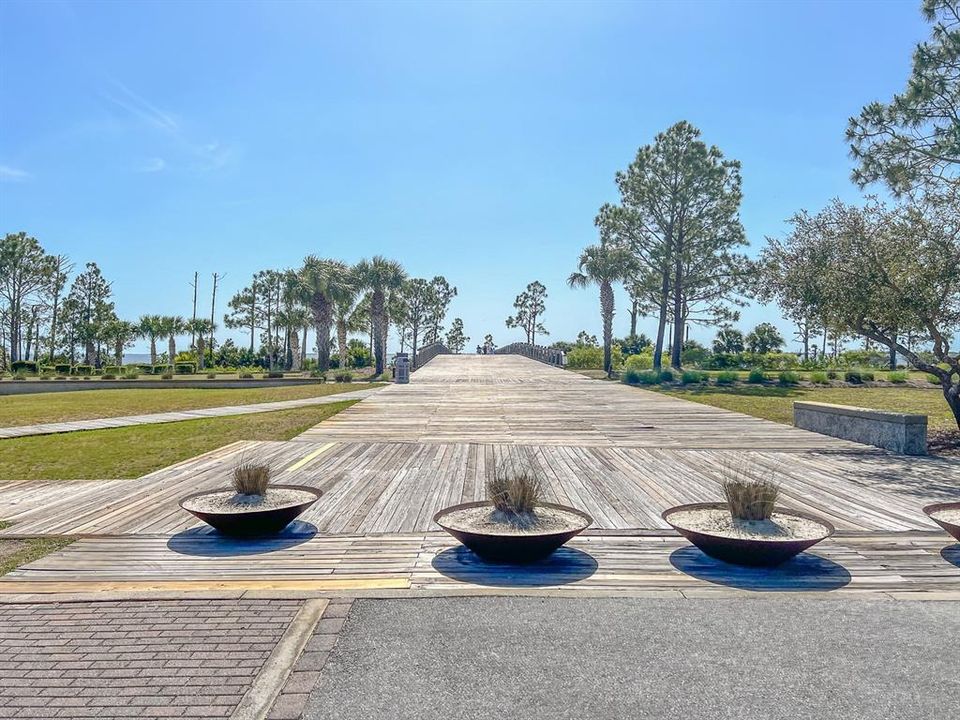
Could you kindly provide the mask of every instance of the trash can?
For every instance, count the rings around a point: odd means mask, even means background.
[[[394,383],[403,384],[409,383],[410,371],[409,356],[405,353],[398,353],[395,358],[395,364]]]

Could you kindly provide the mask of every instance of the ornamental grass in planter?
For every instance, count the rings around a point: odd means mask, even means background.
[[[182,499],[179,506],[224,534],[236,536],[258,536],[274,534],[282,530],[320,498],[321,492],[310,487],[290,485],[271,485],[271,468],[267,465],[242,461],[233,470],[231,488],[192,494]]]
[[[590,516],[574,508],[543,502],[543,484],[538,475],[528,468],[509,469],[500,464],[486,484],[488,500],[457,505],[442,510],[434,516],[434,522],[484,559],[496,562],[529,563],[546,557],[589,526],[593,522]]]
[[[736,465],[729,464],[723,468],[722,489],[727,502],[687,504],[672,508],[661,514],[664,520],[706,554],[729,563],[756,566],[773,566],[784,562],[833,534],[834,527],[824,520],[808,514],[781,508],[776,505],[780,490],[776,469],[753,468],[742,462]]]

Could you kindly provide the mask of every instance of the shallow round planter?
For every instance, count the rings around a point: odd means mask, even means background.
[[[727,503],[717,503],[699,503],[677,506],[664,511],[661,516],[673,528],[707,555],[732,564],[767,567],[778,565],[783,563],[832,535],[836,530],[829,522],[809,514],[781,508],[774,508],[776,513],[804,519],[816,523],[824,529],[818,537],[798,539],[736,538],[688,528],[676,523],[671,517],[686,511],[726,509]]]
[[[478,501],[451,506],[440,511],[432,518],[434,522],[479,556],[485,560],[504,563],[531,563],[548,556],[593,523],[593,518],[581,511],[567,506],[547,503],[543,503],[539,506],[569,513],[578,522],[570,528],[562,531],[542,532],[530,532],[522,534],[502,534],[479,530],[471,531],[452,526],[449,521],[456,512],[474,508],[491,506],[488,501]]]
[[[960,502],[953,502],[949,503],[941,503],[929,505],[923,508],[923,512],[955,539],[960,542],[960,522],[953,522],[941,519],[935,516],[939,513],[948,510],[960,511]]]
[[[320,498],[322,491],[309,487],[297,485],[278,485],[270,485],[270,489],[282,489],[302,491],[314,496],[310,499],[263,510],[221,511],[212,511],[191,507],[193,501],[199,498],[229,491],[225,489],[195,493],[181,499],[179,503],[180,507],[224,534],[234,536],[247,537],[269,535],[279,533]]]

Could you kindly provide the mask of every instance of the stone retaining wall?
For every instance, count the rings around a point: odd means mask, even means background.
[[[794,423],[796,427],[839,438],[876,446],[904,455],[926,455],[927,416],[901,413],[814,402],[798,401],[794,403]]]

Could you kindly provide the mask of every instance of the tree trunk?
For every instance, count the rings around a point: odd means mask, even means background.
[[[317,337],[318,359],[318,367],[321,372],[327,372],[330,368],[330,334],[332,322],[332,313],[329,304],[323,301],[314,304],[312,308],[315,322]]]
[[[168,365],[173,366],[175,362],[176,352],[176,345],[175,338],[171,335],[168,340]]]
[[[633,298],[630,313],[630,337],[636,337],[639,307],[639,302],[637,298]]]
[[[671,366],[677,370],[681,369],[684,324],[683,319],[683,295],[682,291],[683,271],[682,257],[679,253],[675,263],[674,276],[673,299],[673,337],[671,351]]]
[[[118,337],[115,342],[115,363],[118,367],[123,365],[123,360],[124,338]]]
[[[338,347],[340,363],[340,367],[345,369],[347,366],[348,357],[347,336],[347,323],[345,319],[341,319],[337,321],[337,333]]]
[[[202,333],[196,336],[196,348],[198,356],[198,369],[205,369],[205,341]]]
[[[301,361],[301,367],[304,367],[307,359],[308,349],[308,325],[304,325],[302,338],[301,343],[301,351],[300,355]]]
[[[657,337],[654,351],[653,364],[653,369],[659,372],[662,370],[662,359],[666,327],[667,322],[669,291],[669,270],[666,265],[662,269],[659,310]]]
[[[612,286],[609,282],[604,281],[601,285],[600,299],[603,324],[603,342],[604,370],[609,378],[612,373],[612,359],[611,355],[612,335],[612,327],[614,312],[614,294]]]
[[[941,381],[944,397],[953,414],[959,430],[960,428],[960,383],[950,383],[950,375]]]
[[[891,345],[889,348],[889,369],[893,371],[897,369],[897,351],[895,345]],[[894,336],[894,340],[896,341],[896,336]]]
[[[90,365],[95,365],[95,349],[94,344],[92,339],[87,339],[85,342],[85,364]]]
[[[290,329],[290,346],[291,358],[290,367],[291,371],[298,371],[302,370],[302,359],[300,353],[300,346],[298,332],[296,329]]]
[[[372,294],[370,306],[372,343],[375,365],[375,375],[379,376],[384,372],[385,362],[385,348],[383,327],[386,318],[385,297],[381,290],[375,289]]]
[[[151,335],[150,342],[150,349],[151,365],[157,365],[157,355],[156,338]]]

